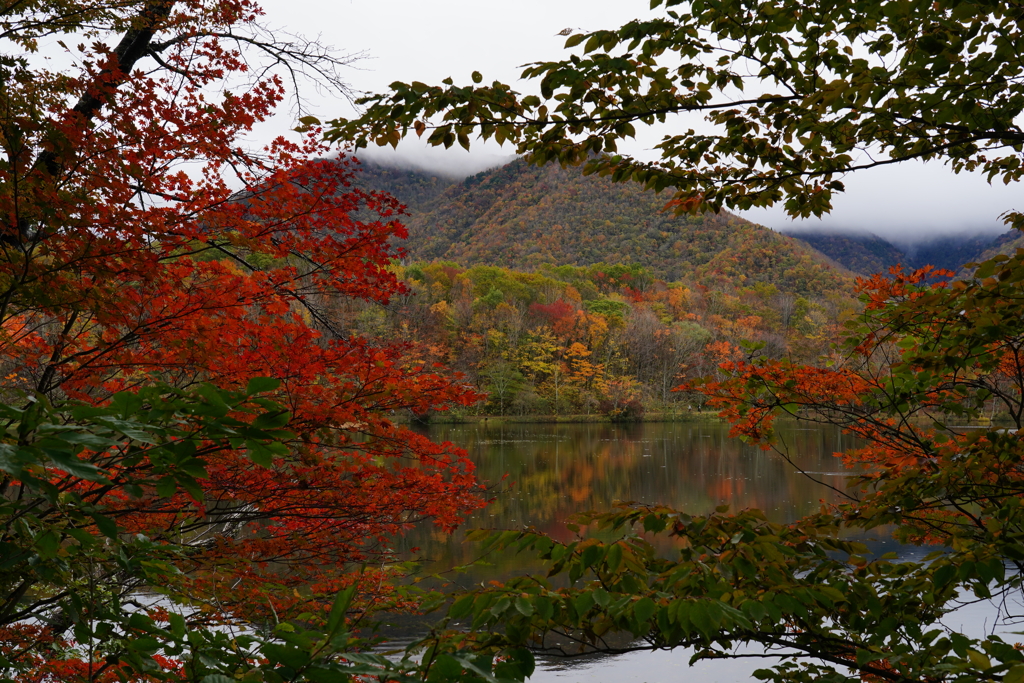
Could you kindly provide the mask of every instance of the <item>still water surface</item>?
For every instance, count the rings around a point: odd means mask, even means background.
[[[773,521],[788,522],[814,511],[823,503],[841,501],[847,474],[834,454],[855,446],[855,440],[837,429],[793,421],[779,423],[778,432],[789,458],[728,438],[728,427],[716,421],[702,421],[624,425],[596,424],[504,424],[432,425],[424,432],[436,441],[450,441],[466,449],[477,467],[478,478],[494,487],[494,502],[468,519],[464,527],[513,529],[531,526],[563,541],[572,538],[563,525],[573,513],[590,510],[608,510],[617,501],[667,505],[693,514],[707,513],[726,503],[733,510],[758,507]],[[585,659],[541,661],[532,683],[655,683],[690,680],[711,683],[733,683],[752,680],[751,671],[771,664],[760,660],[705,661],[689,667],[689,652],[682,650]],[[450,536],[426,527],[404,540],[405,550],[425,559],[430,573],[477,559],[479,549],[462,541],[462,532]],[[487,558],[491,566],[452,576],[453,585],[464,587],[484,581],[538,570],[527,558],[511,556]],[[876,541],[878,551],[892,550],[893,541],[882,538]]]
[[[616,501],[661,504],[695,514],[708,513],[726,503],[731,509],[758,508],[774,521],[789,522],[814,511],[824,502],[840,501],[847,473],[833,454],[856,445],[851,437],[838,430],[792,421],[779,425],[780,441],[786,445],[790,460],[728,437],[728,426],[713,420],[684,422],[625,425],[599,424],[502,424],[433,425],[425,431],[435,441],[449,441],[466,449],[476,465],[478,478],[493,488],[494,502],[469,518],[463,528],[491,528],[514,529],[530,526],[563,540],[570,538],[563,525],[574,512],[610,509]],[[471,560],[473,549],[461,543],[461,532],[452,537],[426,528],[406,542],[420,548],[426,557],[450,566]]]

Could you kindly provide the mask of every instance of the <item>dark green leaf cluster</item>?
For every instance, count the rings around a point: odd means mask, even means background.
[[[947,161],[955,171],[982,171],[990,180],[1017,181],[1024,172],[1020,157],[1024,135],[1015,121],[1024,110],[1024,67],[1018,47],[1022,40],[1017,6],[964,0],[837,1],[763,3],[750,0],[653,1],[661,14],[629,22],[618,29],[571,35],[565,45],[577,51],[566,60],[530,64],[521,75],[538,83],[540,95],[522,94],[499,82],[469,86],[392,83],[392,92],[362,99],[367,108],[359,119],[332,121],[329,139],[393,145],[412,129],[433,145],[469,147],[471,134],[509,144],[536,164],[584,165],[586,172],[637,182],[650,189],[674,191],[677,211],[767,206],[781,201],[793,216],[821,215],[830,209],[833,193],[843,191],[842,175],[848,171],[913,159]],[[635,124],[680,126],[657,145],[661,158],[651,164],[618,152],[620,142],[635,135]],[[702,114],[715,132],[698,134],[680,114]]]
[[[564,544],[532,531],[470,534],[490,549],[511,548],[536,554],[550,563],[549,577],[566,576],[569,585],[558,588],[547,579],[524,577],[457,597],[447,617],[465,623],[476,636],[475,647],[518,652],[520,648],[567,657],[589,652],[622,653],[641,650],[691,648],[693,660],[731,656],[737,643],[763,647],[764,656],[794,660],[758,673],[761,678],[781,681],[810,680],[856,681],[866,674],[881,680],[982,680],[1005,675],[1008,681],[1024,674],[1024,654],[994,635],[977,641],[936,627],[937,618],[954,608],[960,585],[984,586],[1004,581],[1003,563],[993,558],[970,563],[964,557],[936,555],[930,563],[894,562],[888,558],[866,561],[864,545],[836,538],[835,518],[821,514],[787,526],[768,523],[759,511],[692,516],[666,508],[625,506],[614,512],[581,516],[575,521],[613,540],[591,537]],[[659,537],[671,539],[667,552]]]

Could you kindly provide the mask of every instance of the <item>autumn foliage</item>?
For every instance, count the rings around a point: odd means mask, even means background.
[[[392,422],[395,414],[470,404],[479,398],[473,391],[408,356],[406,347],[337,333],[339,303],[356,299],[384,304],[405,288],[388,269],[403,233],[397,203],[387,195],[352,188],[353,159],[326,160],[314,129],[295,142],[278,139],[262,150],[245,150],[239,140],[268,117],[285,95],[283,80],[240,50],[244,47],[327,69],[331,61],[315,50],[257,40],[259,8],[245,0],[152,2],[58,4],[4,16],[7,30],[26,46],[34,45],[35,31],[81,31],[92,40],[82,48],[80,73],[41,73],[20,57],[3,60],[0,121],[0,377],[4,403],[43,402],[59,412],[62,405],[106,405],[116,393],[163,385],[168,392],[199,390],[203,404],[278,435],[276,444],[260,449],[236,439],[211,441],[166,477],[155,461],[128,457],[128,443],[145,436],[124,431],[125,448],[81,444],[71,460],[32,476],[6,459],[0,487],[7,501],[0,541],[5,561],[0,573],[3,665],[28,680],[114,680],[121,663],[115,645],[98,654],[101,665],[85,667],[72,635],[89,610],[80,604],[83,585],[119,601],[155,580],[191,625],[270,621],[321,611],[340,588],[359,580],[362,610],[385,600],[390,538],[424,518],[450,531],[465,513],[482,505],[469,461],[451,444],[436,444]],[[75,548],[105,534],[103,520],[117,525],[113,538],[145,538],[156,557],[165,550],[174,561],[140,579],[119,574],[116,554],[87,567]],[[241,392],[259,386],[266,416],[239,411],[256,395],[228,405],[220,392]],[[35,565],[40,555],[62,567],[59,581]],[[88,505],[90,517],[70,519],[65,506]],[[158,670],[173,673],[178,663],[148,659]],[[150,607],[155,619],[169,605]]]
[[[831,484],[846,499],[784,525],[758,510],[731,510],[725,505],[705,514],[640,503],[621,503],[614,511],[579,514],[566,526],[571,535],[548,536],[533,529],[473,533],[486,546],[536,555],[548,571],[470,590],[451,603],[448,618],[472,621],[472,632],[447,635],[531,663],[523,648],[565,656],[583,653],[619,654],[686,647],[693,660],[764,656],[768,664],[755,675],[761,680],[913,681],[1024,680],[1024,653],[1013,632],[1024,569],[1024,450],[1021,446],[1024,326],[1019,284],[1024,280],[1024,249],[980,263],[969,279],[950,281],[928,268],[906,274],[899,268],[859,283],[864,310],[845,324],[845,337],[819,366],[756,355],[757,349],[716,345],[720,374],[706,377],[699,387],[733,425],[733,434],[788,456],[788,445],[772,428],[777,417],[797,417],[843,428],[861,444],[840,454],[850,466],[848,482]],[[986,620],[996,626],[984,635],[951,625],[971,621],[960,609],[990,599]],[[927,547],[925,552],[872,553],[865,532]]]
[[[925,268],[907,274],[898,268],[859,282],[865,312],[849,325],[844,356],[836,355],[828,368],[778,361],[731,361],[721,365],[728,378],[701,387],[732,424],[733,433],[769,447],[781,448],[774,438],[772,423],[777,416],[787,414],[838,426],[858,437],[862,445],[840,454],[854,475],[853,501],[843,512],[850,520],[897,523],[902,539],[955,545],[958,539],[988,539],[992,532],[980,510],[1001,506],[1006,497],[1015,498],[1021,485],[1016,431],[1023,421],[1021,389],[1024,384],[1018,304],[1015,290],[1022,255],[1000,256],[983,264],[973,279],[949,282],[935,279],[953,274]],[[994,419],[1008,426],[1003,429],[988,428]]]

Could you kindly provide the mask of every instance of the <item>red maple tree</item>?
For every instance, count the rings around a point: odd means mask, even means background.
[[[275,41],[258,33],[259,8],[247,0],[146,0],[122,3],[86,2],[27,7],[4,15],[5,35],[27,50],[52,33],[84,36],[77,73],[50,73],[17,56],[0,63],[0,268],[1,390],[7,404],[29,395],[102,405],[115,393],[161,383],[184,389],[207,382],[227,390],[243,389],[254,376],[280,380],[270,397],[288,410],[285,427],[295,436],[287,450],[259,464],[240,450],[219,448],[205,455],[200,497],[180,488],[101,492],[67,472],[52,469],[49,482],[60,492],[91,496],[125,533],[188,549],[176,590],[202,606],[190,617],[201,622],[281,618],[314,608],[353,579],[352,564],[387,562],[389,539],[422,518],[452,530],[464,513],[483,505],[470,463],[452,444],[437,444],[394,423],[393,416],[407,409],[420,413],[476,401],[479,397],[458,381],[407,359],[404,346],[372,344],[348,333],[339,303],[354,298],[384,303],[403,289],[388,267],[402,252],[393,242],[405,235],[393,197],[352,187],[356,164],[350,159],[327,160],[314,128],[295,143],[279,138],[262,150],[247,150],[241,142],[285,97],[284,80],[242,50],[248,48],[285,64],[329,74],[338,62],[313,44]],[[3,578],[3,650],[53,666],[33,643],[67,637],[71,622],[54,612],[68,586],[22,586],[15,566]],[[115,484],[129,467],[100,451],[92,460]],[[36,522],[51,525],[61,511],[43,505]],[[14,496],[23,483],[4,473],[3,492]],[[363,586],[378,585],[384,569],[362,572]],[[139,586],[114,582],[107,589],[125,594]],[[14,542],[15,529],[0,530],[0,543]],[[72,658],[64,657],[60,674],[70,676]]]

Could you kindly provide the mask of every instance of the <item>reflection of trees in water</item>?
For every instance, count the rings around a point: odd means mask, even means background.
[[[609,509],[615,500],[654,504],[659,502],[696,515],[712,511],[717,505],[728,504],[731,509],[759,508],[773,521],[789,521],[816,510],[821,500],[834,501],[839,495],[796,472],[784,458],[729,438],[726,425],[710,422],[648,423],[631,425],[585,424],[436,425],[430,428],[430,437],[465,447],[477,466],[481,480],[498,483],[507,472],[512,490],[498,494],[494,503],[467,520],[466,527],[515,528],[533,526],[563,541],[571,537],[562,524],[573,513],[594,509]],[[793,422],[779,424],[780,436],[795,464],[830,484],[842,487],[844,478],[833,474],[842,470],[833,453],[850,446],[851,438],[832,428]],[[408,541],[442,563],[460,564],[472,559],[473,548],[462,546],[460,532],[450,539],[424,531]],[[501,564],[516,568],[516,558],[506,558]]]

